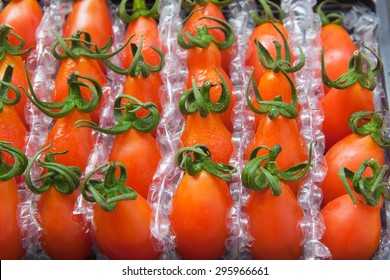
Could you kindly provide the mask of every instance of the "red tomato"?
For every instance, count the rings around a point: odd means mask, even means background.
[[[105,0],[75,0],[73,5],[73,9],[67,18],[63,28],[63,38],[70,38],[72,34],[79,30],[83,30],[89,33],[94,43],[100,48],[104,46],[109,40],[113,35],[112,24],[111,17],[109,9]]]
[[[342,259],[346,260],[357,259],[369,259],[373,257],[378,248],[381,234],[381,229],[380,210],[383,204],[383,199],[376,207],[363,205],[359,200],[355,206],[350,196],[345,194],[329,202],[323,209],[321,213],[326,229],[321,241],[325,245],[329,248],[333,259],[337,260]]]
[[[42,11],[39,4],[37,0],[12,0],[8,5],[4,7],[0,14],[0,24],[8,24],[13,27],[13,32],[17,34],[22,37],[25,41],[25,45],[21,50],[25,50],[31,47],[35,49],[36,43],[35,36],[36,30],[40,22],[43,15]],[[20,40],[10,35],[10,40],[11,44],[16,45],[20,44]],[[27,59],[28,53],[23,55],[23,59]]]
[[[79,193],[74,191],[71,195],[59,193],[53,186],[40,196],[37,206],[37,219],[42,229],[42,233],[40,240],[43,247],[52,259],[67,260],[86,259],[92,247],[92,240],[91,236],[87,231],[85,227],[86,225],[81,214],[73,214],[74,207]]]
[[[171,225],[176,237],[176,248],[180,256],[184,259],[217,259],[225,252],[225,241],[229,234],[229,230],[226,225],[226,221],[229,210],[233,202],[227,184],[222,180],[212,175],[206,171],[202,171],[194,176],[185,174],[178,186],[173,197],[172,206],[172,210],[170,216]]]
[[[326,153],[325,158],[328,168],[327,173],[321,185],[323,192],[323,199],[322,204],[323,206],[340,196],[346,194],[346,191],[338,175],[338,171],[342,166],[354,172],[358,169],[362,162],[368,158],[376,158],[381,166],[384,162],[384,154],[383,150],[373,139],[371,135],[361,136],[353,133],[338,142]],[[371,176],[371,171],[363,173],[367,176]]]
[[[360,111],[374,111],[373,92],[362,87],[359,83],[356,83],[343,90],[333,88],[325,95],[321,101],[324,113],[323,130],[326,142],[326,150],[330,149],[334,144],[351,133],[351,131],[348,126],[348,120],[353,113]]]
[[[17,187],[15,179],[13,179],[6,181],[0,181],[0,225],[1,229],[0,240],[0,260],[13,259],[21,259],[24,253],[24,249],[22,243],[22,237],[20,229],[18,225],[17,208],[19,201],[17,193]]]
[[[224,125],[220,117],[214,113],[210,113],[206,118],[202,118],[198,112],[187,117],[186,123],[181,138],[184,146],[193,146],[196,144],[205,144],[211,151],[213,161],[220,162],[226,164],[228,164],[233,151],[233,145],[231,139],[231,135]]]
[[[148,259],[156,259],[159,253],[154,250],[150,235],[150,228],[151,210],[146,200],[142,196],[138,196],[135,200],[118,201],[116,208],[113,212],[105,212],[102,208],[97,205],[94,212],[94,228],[95,238],[99,246],[105,255],[111,259],[135,260]]]
[[[254,259],[297,259],[301,256],[302,248],[301,244],[302,238],[301,233],[298,226],[298,222],[304,217],[301,209],[294,194],[288,186],[282,182],[281,185],[281,194],[278,196],[273,195],[269,187],[261,191],[252,192],[249,200],[243,212],[248,215],[249,221],[249,230],[251,235],[254,239],[253,243],[249,247]]]
[[[250,153],[254,147],[261,145],[272,147],[278,143],[282,148],[282,151],[276,160],[279,170],[283,170],[297,164],[304,162],[308,160],[307,150],[304,144],[304,140],[300,133],[298,126],[295,119],[290,119],[280,116],[272,121],[267,117],[261,118],[259,125],[253,139],[252,140],[247,149],[247,158],[249,158]],[[299,180],[294,182],[290,182],[289,185],[295,194],[297,194],[298,190],[304,179]],[[259,151],[259,155],[266,153],[266,150],[263,149]]]
[[[51,100],[54,102],[58,102],[62,101],[68,97],[68,90],[69,86],[67,82],[68,78],[73,72],[77,71],[81,75],[89,77],[94,79],[103,87],[107,83],[105,75],[101,68],[99,66],[99,62],[95,60],[89,59],[82,56],[74,60],[70,58],[64,60],[61,64],[56,77],[53,90],[51,93]],[[104,103],[106,98],[104,94],[97,108],[91,113],[91,117],[93,121],[98,123],[100,118],[101,108]],[[91,96],[91,91],[85,87],[80,87],[83,98],[84,97],[88,102]],[[93,83],[86,81],[84,81],[91,84]]]
[[[149,188],[161,157],[155,140],[151,134],[139,132],[136,128],[132,128],[125,133],[118,135],[116,135],[114,141],[110,156],[110,161],[120,162],[125,165],[128,175],[126,185],[130,186],[146,199],[147,197]]]

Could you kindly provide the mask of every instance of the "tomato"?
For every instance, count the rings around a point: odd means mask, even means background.
[[[77,110],[73,110],[67,117],[57,119],[49,133],[44,146],[54,143],[48,151],[53,152],[64,151],[68,151],[67,153],[58,158],[57,162],[64,165],[71,166],[76,166],[83,170],[86,168],[89,156],[92,151],[94,143],[94,139],[90,130],[86,128],[77,128],[73,126],[75,122],[81,119],[90,119],[90,114],[82,113]]]
[[[225,182],[205,171],[201,171],[198,175],[192,176],[185,174],[177,188],[173,197],[170,217],[171,225],[176,237],[176,248],[180,256],[184,259],[217,259],[225,252],[225,241],[229,235],[229,230],[226,225],[226,221],[229,210],[233,202],[227,185]]]
[[[107,212],[97,205],[94,211],[94,232],[96,241],[104,254],[111,259],[135,260],[148,259],[156,259],[159,253],[155,251],[150,236],[150,228],[151,210],[146,200],[142,196],[138,196],[135,200],[119,201],[114,212]]]
[[[322,130],[325,136],[326,146],[326,150],[330,149],[337,142],[351,133],[351,131],[348,126],[348,120],[354,112],[363,111],[374,111],[373,92],[364,88],[358,83],[357,83],[343,90],[333,88],[320,100],[324,111],[324,118]]]
[[[251,192],[250,198],[244,209],[244,213],[248,216],[249,224],[249,232],[254,239],[253,243],[248,247],[254,259],[298,259],[302,251],[301,241],[302,243],[302,236],[297,223],[304,217],[301,209],[294,194],[291,190],[285,183],[281,183],[281,194],[278,196],[273,195],[270,188],[261,191]]]
[[[115,161],[123,163],[126,167],[129,176],[126,184],[130,186],[145,198],[147,198],[150,184],[157,169],[161,156],[155,140],[150,133],[142,133],[135,129],[131,129],[126,132],[115,137],[112,149],[109,157],[110,161]]]
[[[89,33],[93,39],[92,43],[94,43],[100,48],[104,46],[109,40],[113,36],[112,23],[111,17],[109,9],[105,0],[75,0],[73,6],[72,10],[68,16],[65,23],[63,27],[63,37],[68,39],[71,35],[79,30],[85,31]]]
[[[235,103],[235,97],[231,93],[233,89],[233,86],[229,76],[224,70],[221,65],[221,55],[217,45],[211,44],[206,48],[194,47],[188,51],[188,76],[186,84],[187,89],[192,88],[192,77],[194,77],[197,85],[200,86],[206,81],[217,85],[210,90],[210,99],[214,104],[220,98],[222,90],[220,84],[222,81],[221,74],[228,86],[230,94],[230,104],[228,108],[221,116],[224,124],[229,131],[233,130],[232,120],[231,120],[233,108]]]
[[[378,248],[381,234],[381,229],[380,210],[383,204],[383,199],[376,207],[364,205],[358,201],[355,206],[349,194],[344,194],[332,200],[322,209],[321,213],[326,229],[321,241],[325,245],[329,248],[333,259],[337,260],[342,259],[346,260],[357,259],[369,259],[373,257]]]
[[[14,32],[20,36],[25,40],[25,44],[22,50],[26,50],[30,47],[35,48],[36,44],[35,34],[43,15],[41,8],[37,0],[12,0],[8,5],[4,7],[0,14],[0,24],[8,24],[12,27]],[[10,37],[10,43],[17,46],[20,42],[20,40],[14,37]],[[27,58],[28,54],[23,55],[23,59]]]
[[[69,76],[76,71],[81,75],[87,76],[96,80],[102,87],[106,85],[107,81],[104,73],[100,67],[98,61],[87,58],[81,56],[76,59],[69,58],[61,62],[60,67],[55,78],[53,91],[51,93],[51,100],[54,102],[60,102],[64,100],[68,97],[68,88],[69,86],[67,81]],[[99,122],[100,117],[101,113],[101,109],[106,99],[105,93],[102,98],[97,108],[91,113],[91,117],[94,122]],[[91,97],[91,92],[87,87],[82,87],[81,92],[82,96],[88,101]]]
[[[226,19],[221,9],[222,7],[217,5],[217,4],[209,1],[205,1],[205,3],[197,3],[192,7],[191,11],[192,13],[185,25],[183,29],[183,33],[187,32],[195,36],[197,33],[197,29],[202,26],[205,25],[209,27],[218,26],[222,26],[209,18],[202,18],[205,16],[216,18],[221,20],[226,21]],[[230,64],[233,54],[233,48],[229,48],[226,50],[221,50],[222,60],[221,64],[225,72],[229,73]],[[216,40],[221,42],[224,41],[225,37],[224,33],[218,29],[210,29],[210,35],[216,38]]]
[[[273,120],[266,116],[261,118],[254,137],[249,144],[247,148],[247,158],[249,158],[249,154],[255,146],[263,145],[269,147],[279,144],[283,149],[276,161],[278,167],[282,170],[299,163],[307,160],[308,159],[306,146],[303,138],[300,133],[298,125],[295,119],[290,119],[280,116]],[[294,182],[290,182],[289,185],[295,194],[297,194],[299,188],[303,181],[303,179]],[[265,153],[265,150],[260,150],[259,155]]]
[[[86,224],[81,214],[73,214],[74,207],[78,196],[78,191],[71,194],[63,194],[59,192],[52,186],[49,190],[41,195],[37,204],[37,219],[42,229],[42,233],[40,237],[40,241],[44,249],[52,259],[65,260],[86,259],[92,247],[92,238],[85,228]]]
[[[2,231],[0,238],[0,260],[13,259],[21,259],[24,254],[24,249],[22,243],[22,237],[20,229],[18,225],[17,208],[19,201],[17,193],[17,185],[15,179],[13,179],[6,181],[0,181],[0,224]]]

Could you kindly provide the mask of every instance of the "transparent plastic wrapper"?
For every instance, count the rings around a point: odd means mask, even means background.
[[[61,1],[45,1],[43,7],[44,15],[36,32],[37,42],[37,48],[28,56],[27,65],[30,72],[34,73],[32,83],[34,90],[41,99],[48,101],[50,98],[50,93],[54,83],[55,75],[59,65],[58,61],[51,55],[50,49],[55,39],[54,35],[49,31],[52,29],[60,33],[66,15],[69,11],[71,5],[67,2]],[[18,209],[20,216],[20,226],[23,233],[23,244],[26,250],[25,259],[35,259],[48,258],[42,250],[39,243],[39,238],[41,229],[36,219],[36,215],[37,211],[36,206],[39,196],[31,193],[24,182],[19,186],[20,203]],[[42,146],[48,134],[52,119],[46,116],[28,101],[26,104],[26,118],[31,128],[26,143],[25,152],[27,157],[31,158]],[[32,168],[32,179],[37,178],[41,171],[39,168]]]

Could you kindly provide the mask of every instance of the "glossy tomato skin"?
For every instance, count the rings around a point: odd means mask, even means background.
[[[151,183],[161,157],[155,140],[151,134],[145,134],[140,132],[135,129],[130,129],[130,130],[120,135],[115,136],[113,145],[110,156],[110,161],[114,161],[123,163],[127,170],[128,179],[127,180],[126,185],[132,188],[145,198],[148,196],[149,187]]]
[[[188,32],[195,36],[197,33],[197,29],[204,25],[209,27],[218,26],[222,26],[213,20],[205,18],[201,19],[201,17],[206,16],[216,18],[221,20],[226,21],[226,19],[223,13],[219,7],[211,2],[209,2],[201,6],[197,3],[192,9],[192,11],[198,10],[188,19],[183,29],[183,33]],[[226,50],[221,50],[222,60],[221,64],[224,70],[229,73],[230,64],[233,54],[233,50],[230,46],[230,48]],[[225,40],[225,36],[221,30],[217,29],[209,29],[210,35],[212,35],[217,41],[222,42]]]
[[[6,53],[3,58],[0,62],[0,79],[2,79],[6,69],[7,69],[8,65],[14,65],[13,73],[11,83],[12,84],[18,87],[23,87],[28,90],[28,84],[26,74],[24,67],[23,60],[20,56],[13,56]],[[25,116],[25,109],[27,98],[25,94],[21,91],[21,97],[20,102],[13,106],[17,111],[21,120],[22,120],[27,128],[27,122]],[[9,91],[9,96],[11,99],[15,98],[15,93],[11,88]]]
[[[220,115],[226,127],[229,131],[233,130],[232,120],[231,120],[233,108],[235,103],[235,98],[232,93],[233,87],[232,83],[228,75],[222,67],[221,64],[221,56],[219,51],[215,44],[210,44],[209,47],[205,48],[194,47],[188,51],[188,77],[186,83],[187,90],[188,89],[192,88],[192,77],[194,77],[197,85],[202,86],[203,82],[208,81],[213,84],[217,84],[222,81],[218,73],[218,72],[223,76],[228,86],[230,93],[230,104],[228,108],[224,113]],[[222,90],[220,84],[210,89],[210,98],[213,103],[217,102],[221,94]]]
[[[384,152],[377,144],[370,135],[364,136],[360,136],[352,133],[335,144],[325,155],[325,159],[328,169],[325,177],[321,185],[323,193],[323,198],[322,205],[324,206],[331,201],[340,196],[346,194],[346,190],[339,177],[338,174],[339,169],[343,167],[347,168],[352,171],[355,172],[364,161],[369,158],[373,158],[377,159],[380,165],[384,165]],[[367,176],[371,176],[372,172],[368,168],[363,175]]]
[[[73,214],[78,192],[75,192],[69,195],[59,193],[53,186],[49,190],[41,195],[37,204],[38,213],[37,218],[42,229],[42,233],[40,237],[40,241],[44,249],[52,259],[63,260],[67,260],[86,259],[92,247],[92,240],[91,235],[87,231],[86,225],[81,214],[77,215]]]
[[[228,164],[233,151],[233,146],[230,133],[224,125],[220,117],[214,113],[210,113],[206,118],[202,118],[199,113],[196,113],[191,115],[187,116],[186,122],[183,133],[181,137],[184,146],[193,146],[196,144],[205,144],[209,149],[211,153],[213,161]]]
[[[59,152],[68,151],[67,153],[59,156],[55,159],[59,163],[68,166],[76,166],[83,170],[86,168],[89,156],[93,148],[94,140],[92,134],[91,129],[87,128],[78,128],[74,127],[74,124],[77,120],[84,119],[90,120],[90,114],[82,113],[77,110],[73,110],[68,116],[56,120],[46,140],[45,146],[52,144],[51,148],[46,151],[49,152]]]
[[[332,255],[332,259],[337,260],[348,260],[357,259],[366,260],[373,257],[378,248],[381,234],[380,210],[383,204],[383,199],[376,207],[366,206],[358,201],[355,207],[350,196],[346,194],[331,201],[322,209],[321,213],[326,229],[321,242],[328,247]]]
[[[63,38],[70,38],[72,34],[79,30],[83,30],[87,32],[91,35],[92,41],[94,43],[100,48],[104,46],[109,40],[113,35],[112,26],[112,22],[109,9],[106,0],[75,0],[73,5],[73,9],[67,18],[63,28]]]
[[[262,191],[252,192],[249,200],[243,212],[248,216],[249,222],[249,230],[251,235],[254,239],[253,243],[249,248],[254,259],[270,259],[287,260],[298,259],[302,251],[301,241],[302,243],[302,236],[297,223],[303,218],[303,213],[297,202],[295,195],[287,185],[281,182],[281,194],[278,196],[274,196],[269,187]]]
[[[27,135],[27,130],[25,126],[21,120],[18,114],[14,108],[9,106],[5,105],[2,112],[0,112],[0,140],[2,141],[11,142],[13,146],[19,149],[19,150],[23,150],[25,145],[25,139]],[[5,161],[10,164],[14,163],[13,158],[7,153],[2,153]]]
[[[267,49],[271,56],[275,59],[276,55],[276,50],[275,46],[273,42],[275,40],[279,41],[282,45],[281,49],[283,55],[283,59],[285,58],[284,54],[285,52],[283,44],[283,39],[282,37],[270,22],[266,22],[259,25],[254,29],[248,41],[246,62],[247,66],[253,67],[254,71],[253,75],[257,83],[259,83],[262,76],[266,70],[262,65],[258,57],[256,45],[254,41],[257,39]],[[276,22],[275,24],[281,31],[284,36],[288,39],[288,35],[287,31],[281,23]]]
[[[75,59],[68,58],[62,62],[59,69],[54,83],[54,87],[51,93],[51,100],[54,102],[60,102],[67,98],[69,92],[68,90],[69,86],[67,83],[68,78],[73,72],[77,71],[81,75],[89,77],[95,79],[103,88],[106,84],[106,78],[104,73],[99,66],[99,62],[95,60],[90,59],[80,56],[79,58]],[[101,109],[106,99],[104,92],[103,91],[103,95],[98,106],[91,114],[92,119],[95,123],[99,123]],[[84,98],[89,101],[91,97],[91,91],[85,87],[81,87],[81,93]],[[92,85],[90,81],[80,78],[79,81],[86,82]]]
[[[94,218],[94,226],[95,238],[99,246],[105,255],[110,259],[137,260],[158,259],[158,252],[154,251],[149,227],[150,223],[151,210],[147,202],[140,194],[135,200],[119,201],[116,208],[113,212],[106,212],[98,206],[95,207]]]
[[[21,259],[24,253],[24,249],[22,245],[22,238],[21,231],[18,225],[17,208],[19,201],[17,193],[17,187],[15,179],[13,179],[6,181],[0,181],[0,226],[1,230],[0,239],[0,260],[12,260]]]
[[[324,55],[325,67],[326,73],[331,80],[334,80],[338,78],[343,74],[348,72],[348,65],[350,60],[354,53],[358,48],[352,40],[348,33],[342,26],[335,24],[328,24],[321,29],[321,41],[324,48]],[[324,87],[325,93],[329,92],[330,88]]]
[[[282,150],[276,160],[279,170],[283,170],[308,160],[305,143],[300,133],[300,131],[295,119],[288,119],[282,116],[281,116],[271,121],[267,116],[263,116],[260,120],[257,130],[252,140],[248,146],[246,156],[249,160],[249,155],[256,146],[264,145],[270,148],[277,144],[281,146]],[[289,186],[296,195],[299,188],[303,181],[303,179],[294,182],[290,182]],[[266,150],[263,149],[258,152],[258,156],[266,154]]]
[[[17,34],[22,37],[25,41],[25,45],[21,50],[25,50],[31,47],[35,48],[36,44],[35,36],[36,30],[42,18],[43,14],[39,4],[37,0],[12,0],[8,5],[4,7],[0,14],[0,24],[6,23],[13,27],[13,32]],[[20,43],[20,41],[12,36],[10,36],[9,39],[12,45],[16,45]],[[28,54],[23,55],[23,59],[27,58]]]
[[[125,38],[126,42],[130,36],[136,34],[131,40],[122,53],[123,66],[128,69],[133,59],[133,55],[131,49],[131,43],[135,44],[139,47],[140,40],[142,35],[143,43],[141,53],[147,63],[154,66],[160,63],[161,59],[157,52],[152,49],[151,46],[155,47],[160,48],[159,34],[158,27],[156,20],[150,17],[145,17],[141,16],[133,22],[129,23],[126,33]]]
[[[176,250],[183,259],[217,259],[225,252],[225,241],[230,233],[226,223],[228,212],[233,202],[228,188],[225,182],[203,170],[195,176],[184,175],[176,190],[173,198],[170,219],[171,223],[176,239]]]
[[[330,149],[334,144],[351,133],[351,131],[348,126],[348,120],[353,113],[360,111],[375,111],[373,97],[373,92],[365,89],[358,83],[356,83],[343,90],[340,90],[333,88],[322,98],[321,102],[324,112],[324,118],[322,130],[324,132],[326,144],[326,150]]]

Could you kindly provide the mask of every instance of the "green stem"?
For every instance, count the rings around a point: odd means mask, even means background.
[[[14,66],[10,64],[9,64],[5,70],[2,81],[1,79],[0,82],[0,114],[3,110],[5,105],[6,105],[10,106],[15,105],[20,101],[21,97],[20,91],[19,90],[15,85],[11,84],[13,74]],[[10,99],[9,96],[9,90],[11,89],[14,91],[15,95],[14,99]]]
[[[28,163],[28,159],[22,151],[12,146],[10,142],[0,141],[0,181],[7,181],[17,176],[22,175],[26,168]],[[14,162],[12,165],[5,162],[3,158],[3,153],[9,154],[13,158]]]
[[[128,200],[134,200],[137,198],[137,194],[134,190],[127,186],[125,186],[127,179],[127,174],[126,167],[121,163],[112,161],[112,162],[101,165],[90,172],[82,183],[82,189],[81,191],[83,198],[90,202],[96,202],[105,212],[111,212],[115,210],[118,202]],[[104,179],[102,180],[92,179],[93,176],[98,174],[103,175]],[[117,178],[116,175],[119,167],[119,175]]]
[[[321,2],[317,7],[316,11],[320,18],[321,18],[322,26],[323,27],[330,24],[342,25],[344,21],[343,16],[342,14],[338,12],[334,12],[326,14],[323,10],[323,7],[328,4],[332,3],[338,5],[340,8],[342,4],[337,1],[333,0],[328,0]]]
[[[279,196],[281,193],[280,181],[285,181],[287,182],[296,181],[304,177],[308,171],[311,164],[313,148],[316,143],[315,141],[311,143],[309,152],[308,161],[297,164],[284,170],[280,171],[276,163],[276,160],[282,150],[281,146],[277,144],[271,148],[264,146],[257,146],[251,153],[250,160],[244,168],[242,172],[242,182],[244,187],[257,191],[261,191],[268,187],[269,187],[274,196]],[[269,153],[258,157],[257,155],[263,148]]]
[[[232,178],[232,174],[237,172],[236,168],[230,165],[215,162],[211,160],[211,156],[210,150],[204,144],[199,144],[192,147],[185,147],[178,150],[176,154],[176,163],[179,168],[186,172],[191,176],[194,176],[203,170],[204,170],[222,180],[226,181],[230,181]]]
[[[229,5],[234,2],[236,1],[234,0],[184,0],[182,1],[182,5],[185,9],[189,9],[190,10],[194,8],[197,3],[200,6],[204,6],[208,4],[208,3],[212,3],[217,6],[221,9]]]
[[[160,18],[159,17],[158,8],[159,4],[159,0],[156,0],[153,5],[151,9],[149,10],[146,5],[145,0],[134,0],[133,5],[132,12],[131,16],[127,11],[127,10],[126,6],[128,2],[128,0],[122,0],[119,5],[118,10],[118,14],[121,20],[127,23],[135,22],[138,18],[143,17],[148,17],[156,19]]]
[[[99,126],[93,122],[88,120],[80,120],[75,123],[75,127],[79,128],[82,127],[87,127],[101,132],[105,134],[114,135],[118,135],[128,131],[133,128],[143,133],[148,133],[154,130],[157,126],[159,122],[160,117],[159,113],[155,104],[151,102],[143,103],[134,97],[129,95],[122,94],[117,97],[114,103],[114,116],[117,121],[116,125],[110,128],[104,128]],[[140,117],[136,113],[141,110],[145,110],[149,112],[146,116]],[[123,99],[129,99],[125,104],[123,101]]]
[[[2,60],[6,54],[8,54],[12,56],[22,56],[30,52],[32,48],[32,47],[29,48],[25,50],[22,50],[25,44],[25,42],[23,38],[17,34],[11,31],[14,29],[9,25],[7,24],[0,24],[0,60]],[[19,44],[15,45],[10,44],[8,37],[13,36],[19,40]]]
[[[256,25],[259,25],[263,23],[270,22],[280,22],[284,19],[285,15],[281,7],[275,3],[269,0],[258,0],[261,6],[262,12],[263,13],[259,14],[255,12],[251,12],[250,14]],[[279,16],[280,17],[276,17],[272,10],[273,7],[277,12]]]

